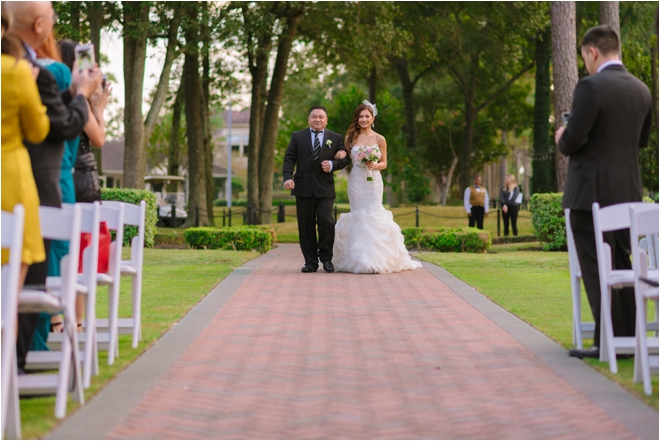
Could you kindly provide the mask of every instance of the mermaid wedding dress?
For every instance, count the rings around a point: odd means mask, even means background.
[[[411,259],[405,247],[400,227],[394,222],[392,213],[382,206],[383,183],[380,171],[372,170],[373,181],[367,181],[368,170],[364,164],[356,160],[356,151],[359,146],[353,146],[350,153],[354,164],[348,182],[348,193],[350,205],[350,212],[341,215],[335,227],[335,239],[333,251],[333,261],[336,271],[356,273],[392,273],[422,267],[421,263]]]

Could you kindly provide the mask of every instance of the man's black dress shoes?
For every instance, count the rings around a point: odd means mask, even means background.
[[[593,346],[588,349],[569,349],[569,356],[574,357],[581,359],[586,358],[599,358],[600,352],[598,346]]]
[[[334,270],[335,270],[333,265],[332,262],[324,262],[323,264],[323,268],[325,271],[329,273],[334,272]]]
[[[301,271],[304,273],[312,273],[317,271],[318,267],[313,266],[308,264],[306,264],[302,267]]]

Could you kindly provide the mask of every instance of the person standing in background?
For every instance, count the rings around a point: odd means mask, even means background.
[[[480,176],[476,176],[474,180],[474,185],[467,188],[464,193],[464,206],[469,219],[469,227],[476,227],[483,230],[483,220],[488,214],[489,199],[487,190],[481,186],[482,181]]]
[[[504,226],[504,236],[508,236],[509,232],[509,221],[511,224],[513,236],[518,236],[517,221],[519,207],[522,201],[522,196],[514,175],[507,175],[505,178],[505,184],[500,193],[500,201]]]

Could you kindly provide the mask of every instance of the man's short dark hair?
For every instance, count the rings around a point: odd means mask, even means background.
[[[317,105],[319,106],[314,106],[310,108],[308,115],[309,116],[312,112],[313,111],[317,109],[323,110],[327,116],[328,113],[325,107],[323,106]]]
[[[604,55],[619,54],[619,38],[616,32],[609,25],[600,25],[591,28],[587,31],[582,40],[581,45],[582,48],[593,47],[599,50]]]

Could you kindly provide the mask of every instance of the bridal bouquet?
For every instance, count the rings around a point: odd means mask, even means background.
[[[380,149],[376,146],[359,146],[357,152],[357,159],[359,159],[361,163],[366,164],[367,162],[371,162],[376,163],[380,161],[381,155]],[[372,170],[367,168],[368,178],[367,176],[367,181],[373,181]]]

